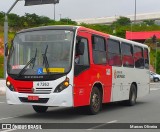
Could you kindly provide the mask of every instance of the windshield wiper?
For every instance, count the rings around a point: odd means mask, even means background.
[[[37,54],[37,49],[36,47],[35,57],[32,59],[34,59],[32,63],[33,64],[32,68],[32,70],[35,65]]]
[[[31,59],[25,66],[19,73],[17,76],[18,77],[26,72],[25,71],[25,69],[29,66],[27,65],[33,64],[32,68],[32,70],[35,64],[37,53],[37,49],[36,47],[35,57],[31,58]]]
[[[43,66],[44,64],[47,72],[48,75],[49,73],[49,65],[48,60],[46,54],[47,54],[48,46],[47,44],[45,51],[45,52],[46,53],[42,54],[43,58]]]

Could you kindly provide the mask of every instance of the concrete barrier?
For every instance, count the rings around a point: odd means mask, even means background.
[[[4,79],[0,79],[0,95],[4,95],[6,93],[6,89],[5,84],[6,86],[6,81]]]

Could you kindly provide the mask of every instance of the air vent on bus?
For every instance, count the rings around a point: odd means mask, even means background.
[[[52,88],[35,88],[35,89],[34,93],[37,94],[50,94],[52,90]]]
[[[25,88],[17,87],[16,90],[17,88],[17,92],[22,93],[33,93],[32,88]]]

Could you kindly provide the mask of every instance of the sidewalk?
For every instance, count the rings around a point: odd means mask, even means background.
[[[6,84],[5,80],[0,79],[0,95],[4,95],[6,91],[5,84],[6,86],[5,82]]]

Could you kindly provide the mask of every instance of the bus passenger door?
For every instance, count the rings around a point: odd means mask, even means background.
[[[76,48],[80,46],[77,45],[82,44],[84,45],[84,51],[83,55],[78,55],[80,54],[75,53],[74,62],[75,60],[74,73],[74,107],[80,106],[89,105],[90,93],[91,85],[90,81],[91,75],[89,57],[89,47],[90,37],[91,35],[85,32],[78,32],[77,40],[76,44]],[[76,51],[77,53],[77,48]]]

